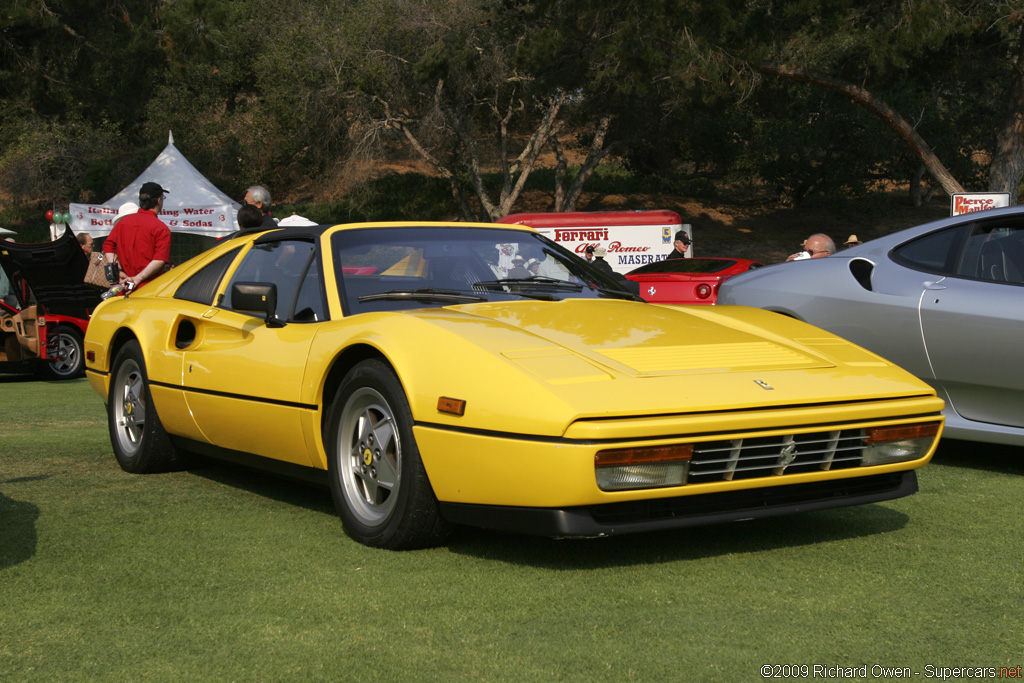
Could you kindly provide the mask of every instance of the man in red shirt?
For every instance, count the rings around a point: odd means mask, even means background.
[[[171,234],[169,228],[157,217],[163,206],[164,196],[168,191],[155,182],[146,182],[141,186],[139,198],[140,210],[136,213],[128,215],[118,221],[103,244],[104,257],[109,264],[116,258],[120,265],[121,274],[120,283],[131,281],[136,288],[148,282],[164,272],[165,267],[170,261]]]

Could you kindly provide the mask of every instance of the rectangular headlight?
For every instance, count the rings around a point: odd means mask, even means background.
[[[595,470],[597,482],[600,489],[604,491],[652,488],[685,485],[689,465],[693,450],[693,444],[675,445],[637,448],[611,449],[600,451],[595,455]]]
[[[871,428],[867,430],[866,441],[862,466],[881,465],[918,459],[925,456],[933,444],[939,431],[939,423],[934,422]]]

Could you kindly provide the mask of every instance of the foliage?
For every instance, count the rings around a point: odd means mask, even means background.
[[[1022,14],[1005,2],[979,3],[956,0],[899,3],[844,1],[823,3],[810,1],[787,3],[730,3],[730,19],[715,24],[722,32],[706,36],[689,54],[697,54],[714,64],[734,68],[733,81],[743,88],[772,87],[757,75],[760,63],[787,65],[862,87],[903,114],[932,149],[939,150],[945,166],[977,190],[981,181],[973,156],[977,151],[995,149],[995,132],[1006,128],[1005,94],[1012,89],[1020,64],[1012,59],[1021,38]],[[865,144],[847,144],[830,162],[813,165],[841,182],[822,185],[853,186],[881,172],[889,182],[902,182],[914,174],[926,150],[893,145]],[[826,131],[845,115],[847,104],[833,94],[827,98],[813,97],[813,108],[803,107],[796,118],[774,118],[771,125],[803,120]],[[811,159],[796,159],[789,187],[803,187],[807,183],[798,178],[811,170]],[[820,134],[815,156],[828,156],[831,143],[844,136]],[[892,136],[876,126],[879,140]]]
[[[40,223],[45,210],[51,208],[66,210],[70,201],[101,201],[116,193],[121,187],[110,184],[130,163],[130,158],[120,144],[120,137],[113,126],[102,122],[97,125],[72,117],[63,121],[50,121],[33,118],[17,119],[4,129],[4,143],[0,148],[0,185],[7,197],[3,212],[5,223],[19,225],[26,219]]]
[[[443,220],[454,219],[458,213],[458,207],[454,204],[447,184],[443,179],[414,173],[384,175],[367,181],[339,201],[311,203],[290,203],[277,206],[274,213],[280,218],[296,213],[318,223],[329,224],[348,222],[418,220]]]
[[[651,186],[719,187],[736,181],[767,182],[792,203],[824,195],[857,196],[878,181],[901,184],[920,176],[923,149],[898,143],[892,132],[843,96],[764,74],[764,65],[777,65],[856,86],[891,108],[964,187],[1011,186],[1024,175],[1024,132],[1011,124],[1024,114],[1024,10],[1007,0],[911,0],[895,3],[878,0],[722,0],[353,0],[343,3],[279,2],[275,0],[125,0],[97,5],[80,0],[9,0],[0,19],[0,196],[5,217],[31,206],[109,196],[149,163],[170,130],[195,165],[230,195],[259,182],[297,201],[367,192],[382,160],[411,151],[434,166],[461,214],[493,218],[511,208],[538,169],[560,207],[571,208],[598,165],[612,156]]]

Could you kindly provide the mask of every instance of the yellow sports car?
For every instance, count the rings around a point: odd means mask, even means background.
[[[600,536],[882,501],[915,492],[915,469],[929,461],[941,432],[943,403],[927,385],[881,358],[817,328],[762,310],[740,307],[676,307],[643,303],[622,284],[528,227],[496,224],[389,223],[277,228],[234,236],[123,298],[108,299],[95,310],[85,340],[87,377],[107,405],[112,448],[123,470],[141,473],[180,467],[186,453],[213,455],[328,484],[348,535],[365,544],[398,549],[438,544],[458,524],[555,536]]]

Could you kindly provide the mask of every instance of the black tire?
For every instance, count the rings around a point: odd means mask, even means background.
[[[74,379],[82,375],[84,370],[84,343],[83,336],[77,328],[69,325],[58,325],[54,333],[57,349],[57,356],[55,360],[42,362],[41,372],[44,377],[54,380],[65,380]]]
[[[114,454],[122,469],[131,473],[152,473],[181,469],[184,465],[184,460],[172,443],[161,424],[151,397],[143,355],[137,341],[131,340],[118,351],[112,366],[110,387],[107,405],[109,433]]]
[[[426,547],[439,544],[450,533],[451,527],[441,516],[438,503],[422,464],[412,431],[413,420],[407,399],[398,379],[388,366],[379,360],[365,360],[349,371],[338,390],[328,416],[326,439],[330,487],[334,501],[347,533],[354,539],[365,545],[397,550]]]

